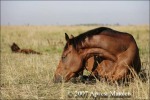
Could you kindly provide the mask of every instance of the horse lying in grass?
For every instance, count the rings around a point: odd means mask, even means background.
[[[96,55],[102,58],[103,59],[100,63],[99,67],[97,68],[96,72],[98,76],[103,77],[111,81],[117,81],[125,77],[132,72],[131,71],[130,69],[132,69],[138,74],[140,71],[141,67],[141,63],[139,55],[139,51],[135,40],[131,34],[123,32],[121,32],[108,28],[104,27],[100,27],[86,32],[79,35],[79,36],[68,38],[70,37],[66,34],[65,33],[66,44],[63,51],[59,64],[55,72],[54,78],[54,82],[60,82],[65,81],[65,82],[69,81],[72,77],[76,76],[80,73],[82,73],[85,67],[85,64],[88,59],[93,56]]]
[[[18,45],[15,43],[14,42],[11,46],[11,48],[12,52],[17,53],[32,54],[42,54],[39,52],[37,52],[33,50],[29,49],[20,49]]]

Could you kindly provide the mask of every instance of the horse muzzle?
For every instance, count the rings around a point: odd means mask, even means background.
[[[53,80],[54,83],[59,83],[63,81],[63,78],[60,76],[55,76]]]

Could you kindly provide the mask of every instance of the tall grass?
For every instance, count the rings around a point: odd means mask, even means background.
[[[72,93],[71,98],[79,98],[75,95],[81,91],[88,91],[89,95],[93,92],[94,93],[98,92],[100,93],[121,92],[129,92],[131,95],[131,99],[149,99],[149,78],[146,82],[142,82],[138,78],[133,82],[130,83],[129,86],[124,86],[110,85],[103,82],[97,82],[93,85],[89,85],[81,83],[75,84],[69,82],[67,83],[62,83],[54,84],[52,81],[54,72],[58,64],[65,42],[64,33],[68,33],[69,35],[73,34],[75,37],[79,34],[88,30],[93,29],[100,26],[1,26],[1,95],[1,99],[53,99],[55,98],[60,99],[64,99],[69,98],[67,93]],[[149,74],[149,64],[150,66],[149,59],[149,25],[142,25],[140,26],[108,26],[117,30],[127,32],[132,34],[136,40],[140,51],[140,55],[142,64],[142,69],[146,69],[147,77],[149,77],[148,72]],[[12,53],[9,46],[15,41],[21,48],[29,48],[43,53],[43,55],[32,55],[18,54]],[[94,97],[87,96],[89,99]],[[79,97],[85,99],[85,97]]]

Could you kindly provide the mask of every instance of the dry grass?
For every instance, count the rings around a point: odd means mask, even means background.
[[[75,36],[81,33],[94,28],[98,27],[100,26],[1,26],[1,95],[1,99],[55,99],[53,98],[62,99],[68,98],[68,92],[73,93],[73,98],[77,98],[75,94],[77,94],[77,91],[88,91],[89,96],[93,92],[106,93],[115,92],[113,91],[120,92],[125,92],[125,93],[129,92],[131,95],[131,99],[149,99],[149,79],[145,83],[141,82],[137,77],[135,81],[130,83],[129,86],[125,86],[109,85],[104,82],[98,82],[93,85],[88,85],[80,83],[79,84],[67,83],[62,83],[54,84],[52,81],[53,75],[56,68],[60,59],[61,54],[63,47],[65,43],[64,34],[66,31],[69,35],[73,34]],[[136,40],[140,50],[140,54],[143,68],[146,68],[146,74],[148,72],[150,63],[149,62],[149,25],[143,25],[141,26],[109,26],[112,28],[120,31],[124,31],[130,33],[134,36]],[[43,53],[43,55],[35,55],[15,54],[11,52],[9,45],[10,45],[15,42],[22,48],[29,48]],[[93,97],[88,96],[89,99]]]

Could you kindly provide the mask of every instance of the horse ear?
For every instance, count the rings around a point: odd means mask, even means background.
[[[65,38],[67,42],[69,39],[69,35],[68,37],[67,33],[65,33]]]
[[[74,38],[74,36],[72,34],[70,39]]]

